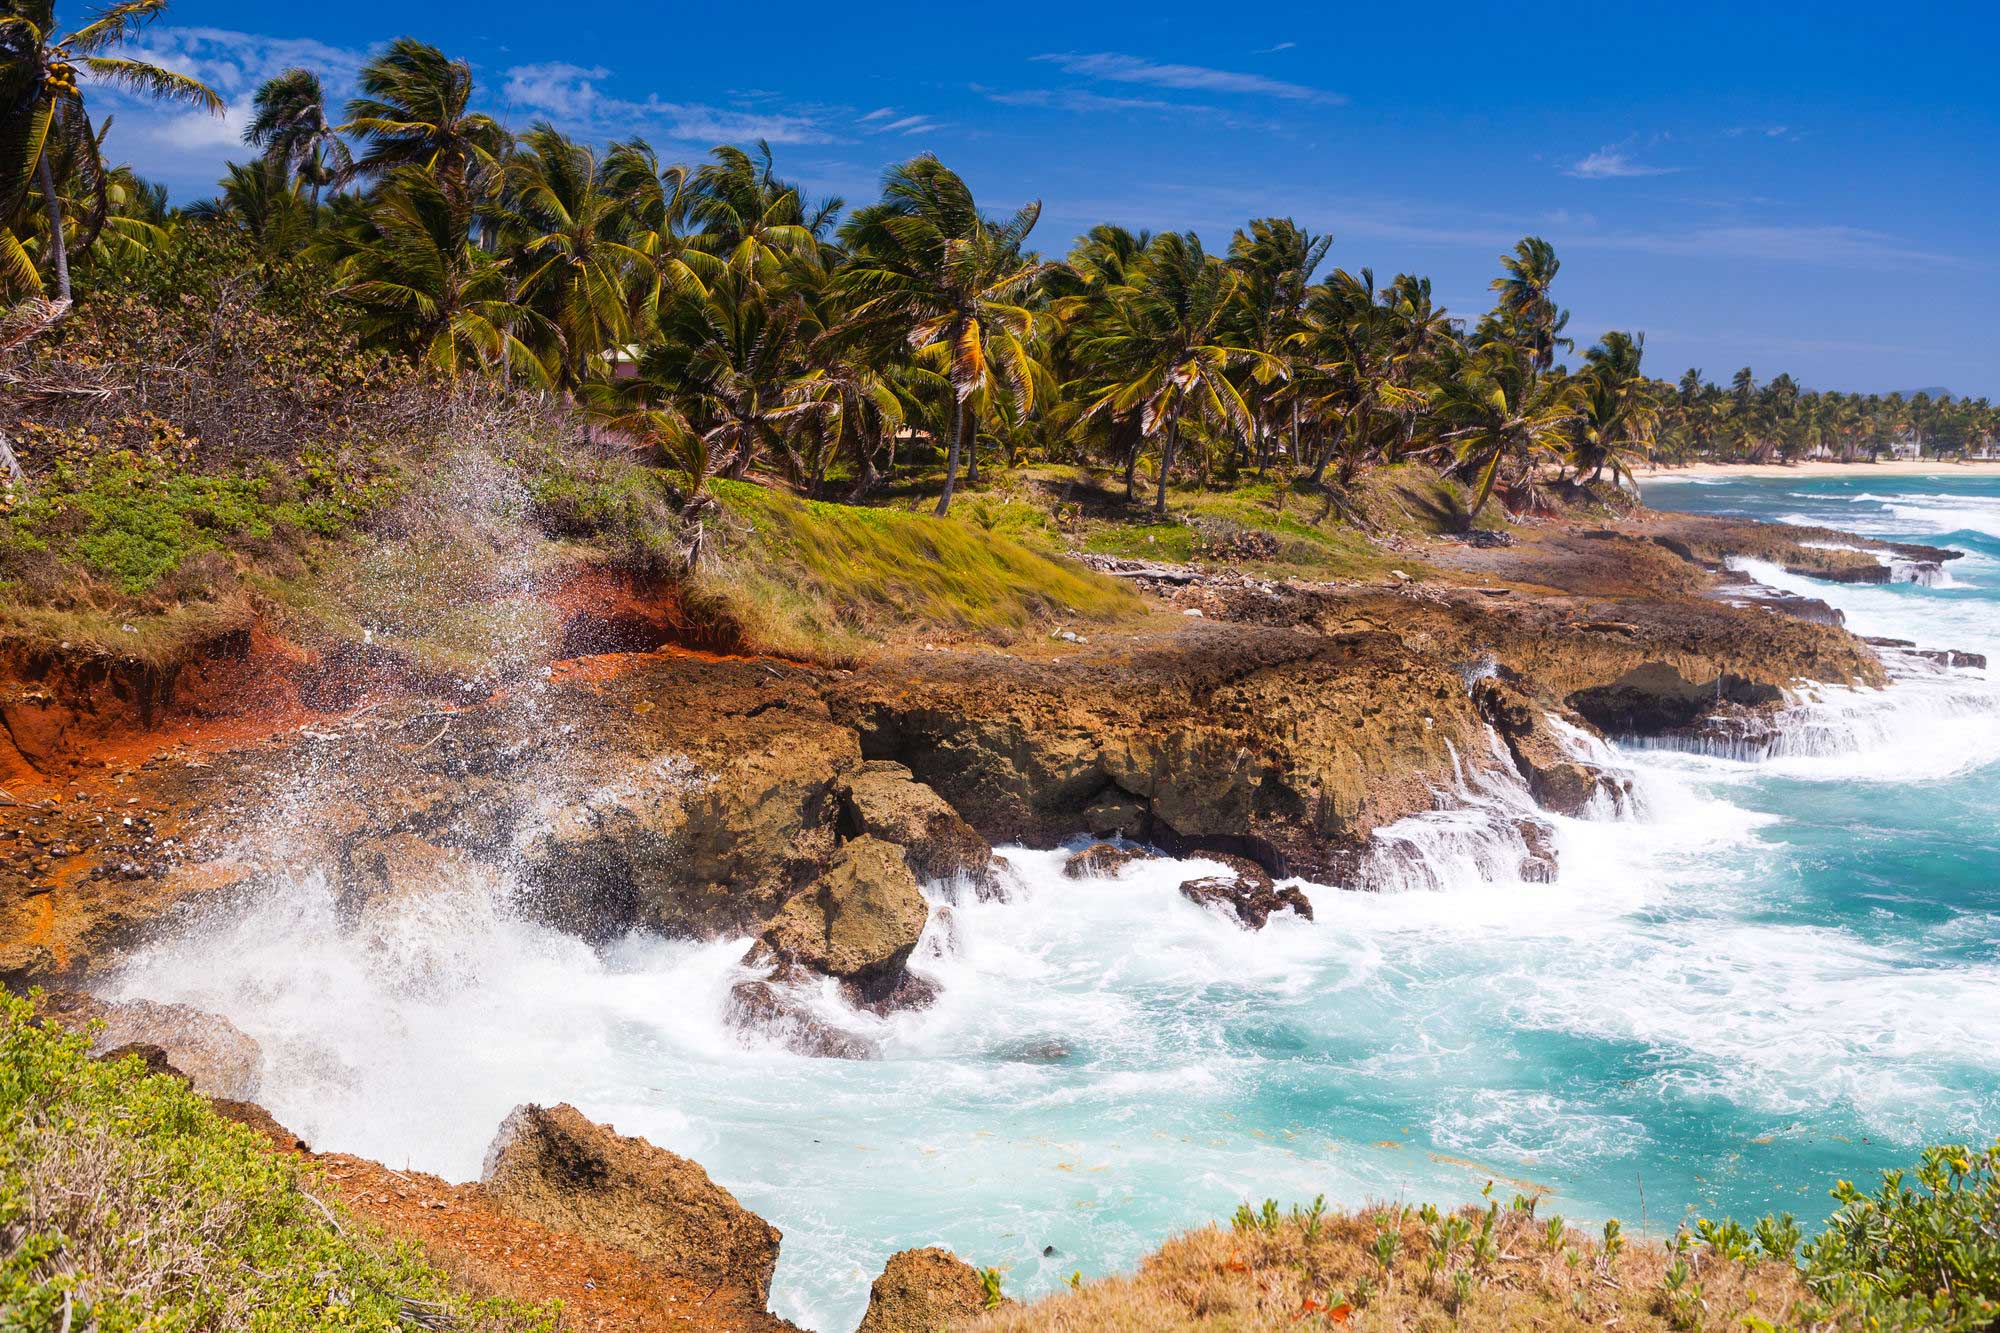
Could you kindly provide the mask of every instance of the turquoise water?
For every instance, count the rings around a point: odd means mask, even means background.
[[[562,1101],[688,1155],[786,1233],[773,1304],[809,1328],[852,1329],[888,1253],[935,1242],[1005,1271],[1010,1293],[1130,1266],[1173,1230],[1228,1215],[1241,1199],[1472,1199],[1484,1184],[1552,1190],[1557,1212],[1669,1228],[1684,1211],[1824,1215],[1831,1182],[1907,1161],[1923,1142],[2000,1130],[2000,767],[2000,703],[1985,673],[1942,673],[1905,659],[1892,691],[1801,690],[1799,750],[1756,765],[1694,754],[1622,752],[1642,792],[1639,818],[1558,821],[1563,873],[1552,886],[1518,882],[1519,851],[1494,822],[1526,801],[1510,786],[1465,789],[1460,808],[1393,829],[1422,852],[1425,873],[1375,894],[1311,888],[1317,923],[1282,918],[1251,936],[1179,897],[1190,863],[1151,863],[1114,882],[1064,880],[1058,853],[1009,850],[1020,880],[1010,902],[959,902],[934,917],[922,966],[945,986],[934,1009],[884,1022],[820,999],[830,1017],[881,1038],[886,1059],[820,1062],[744,1045],[720,1020],[744,945],[632,939],[606,956],[506,915],[490,885],[472,879],[358,924],[339,922],[317,878],[287,884],[245,915],[157,947],[120,980],[123,991],[223,1010],[265,1044],[267,1104],[317,1144],[468,1179],[501,1117],[518,1101]],[[1800,519],[1948,544],[1970,552],[1946,586],[1814,587],[1863,631],[2000,654],[2000,485],[1956,482],[1663,484],[1649,495],[1659,505]]]

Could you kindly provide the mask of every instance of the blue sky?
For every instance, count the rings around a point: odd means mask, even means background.
[[[1035,244],[1058,253],[1093,222],[1195,230],[1215,249],[1249,216],[1284,214],[1334,237],[1332,264],[1428,274],[1454,314],[1483,310],[1498,254],[1524,233],[1546,235],[1564,260],[1559,290],[1580,341],[1613,327],[1646,331],[1648,370],[1672,377],[1692,364],[1719,381],[1747,363],[1763,378],[1787,369],[1810,387],[1884,391],[1934,385],[2000,398],[2000,96],[1991,65],[2000,23],[1990,5],[1260,6],[1237,10],[1183,4],[838,6],[625,3],[561,7],[506,0],[331,6],[177,0],[140,43],[154,56],[207,77],[233,101],[224,121],[118,103],[111,151],[188,199],[210,191],[257,80],[297,62],[319,69],[340,92],[371,48],[408,31],[473,62],[484,108],[520,129],[542,117],[591,140],[642,133],[666,154],[693,161],[716,142],[770,138],[783,171],[816,195],[870,198],[885,164],[930,150],[962,172],[991,211],[1043,200]]]

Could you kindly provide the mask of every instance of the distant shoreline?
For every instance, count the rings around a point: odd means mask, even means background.
[[[2000,476],[2000,461],[1886,460],[1874,463],[1842,462],[1804,462],[1793,464],[1720,463],[1704,462],[1678,466],[1643,466],[1637,470],[1636,477],[1641,483],[1715,477],[1790,477],[1967,475],[1972,476]]]

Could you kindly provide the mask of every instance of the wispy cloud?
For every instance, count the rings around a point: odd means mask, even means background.
[[[1337,104],[1346,100],[1338,95],[1303,85],[1254,74],[1193,65],[1160,62],[1124,53],[1103,52],[1099,53],[1051,53],[1033,57],[1037,61],[1053,64],[1067,73],[1085,78],[1174,89],[1273,97],[1298,102]]]
[[[972,89],[997,105],[1061,111],[1085,116],[1134,114],[1160,116],[1199,117],[1230,129],[1249,129],[1266,132],[1281,128],[1266,119],[1244,115],[1228,109],[1207,104],[1171,101],[1166,99],[1106,95],[1079,89],[1029,89],[1006,91],[993,90],[974,85]]]
[[[887,135],[894,134],[907,136],[930,133],[943,128],[941,123],[923,114],[906,114],[893,107],[883,107],[867,113],[857,118],[856,123],[862,133],[872,135]]]
[[[1565,169],[1566,174],[1583,179],[1595,180],[1646,177],[1677,173],[1681,168],[1646,164],[1636,161],[1626,149],[1606,146],[1573,163]]]
[[[130,158],[143,174],[168,184],[179,198],[205,193],[222,173],[224,160],[245,155],[241,137],[250,119],[252,94],[263,81],[296,65],[320,74],[337,115],[367,54],[308,39],[279,38],[212,27],[154,27],[120,52],[202,80],[225,99],[223,115],[159,104],[100,82],[92,91],[93,105],[115,121],[108,146],[115,157]]]
[[[816,144],[834,142],[835,136],[818,115],[804,112],[769,112],[747,107],[727,107],[666,101],[653,95],[638,101],[608,94],[599,86],[611,73],[602,67],[584,67],[557,61],[512,67],[505,72],[501,98],[510,108],[549,116],[576,133],[597,137],[646,133],[674,143],[705,144],[763,139],[778,144]]]
[[[1283,41],[1257,51],[1252,54],[1273,54],[1293,49],[1298,45],[1295,41]]]

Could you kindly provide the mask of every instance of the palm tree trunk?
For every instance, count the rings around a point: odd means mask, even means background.
[[[48,154],[44,151],[37,162],[37,179],[44,196],[50,237],[50,250],[54,264],[58,317],[67,311],[73,299],[62,208]]]
[[[1164,516],[1167,511],[1168,483],[1173,464],[1177,437],[1177,412],[1169,415],[1166,437],[1164,442],[1154,508],[1155,515]]]
[[[951,410],[951,422],[946,472],[943,489],[934,514],[941,517],[947,514],[954,490],[960,454],[963,423],[963,405],[954,393]]]
[[[967,454],[968,466],[965,479],[968,484],[977,484],[980,479],[978,441],[978,430],[975,426],[965,444]]]

